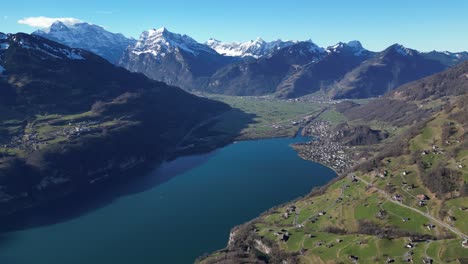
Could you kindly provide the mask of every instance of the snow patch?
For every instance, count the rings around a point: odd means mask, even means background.
[[[9,48],[9,44],[7,43],[0,43],[0,50],[5,50]]]
[[[46,59],[49,57],[60,59],[82,60],[85,58],[81,55],[81,51],[79,50],[67,48],[63,48],[59,46],[54,47],[42,42],[38,41],[29,41],[29,39],[19,39],[18,40],[16,36],[13,40],[20,44],[22,48],[34,50],[42,53],[48,56],[42,57],[42,59]]]
[[[1,64],[0,67],[0,74],[4,74],[2,73],[6,71],[6,70]]]

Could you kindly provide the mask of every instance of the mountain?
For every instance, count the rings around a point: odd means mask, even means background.
[[[359,65],[364,61],[374,56],[374,53],[364,49],[359,41],[352,41],[348,43],[341,42],[335,45],[326,48],[326,54],[322,59],[315,62],[307,64],[302,67],[297,67],[295,72],[291,74],[281,82],[277,89],[279,97],[286,98],[298,97],[322,90],[326,91],[338,81],[347,73]]]
[[[225,43],[215,39],[209,39],[205,44],[209,46],[220,54],[227,56],[240,57],[252,57],[257,59],[265,56],[269,55],[275,51],[294,44],[299,41],[286,41],[278,40],[270,42],[267,42],[260,38],[256,38],[258,39],[242,43],[238,42],[229,43]]]
[[[232,64],[226,66],[218,70],[211,78],[205,90],[210,92],[234,95],[261,95],[275,93],[283,79],[295,71],[298,67],[321,60],[327,54],[324,50],[308,40],[307,42],[299,42],[276,51],[269,56],[263,57],[259,59],[245,60]]]
[[[128,47],[120,61],[119,64],[129,70],[135,72],[140,72],[153,79],[165,82],[171,85],[176,85],[188,90],[200,87],[217,69],[234,61],[234,58],[222,56],[208,46],[197,42],[189,36],[173,33],[164,28],[154,29],[143,32],[135,45]]]
[[[99,26],[86,23],[79,23],[68,26],[59,21],[53,23],[50,27],[43,30],[38,30],[32,33],[38,35],[71,47],[84,49],[92,52],[106,59],[110,62],[114,64],[118,62],[126,48],[130,45],[134,44],[136,40],[123,36],[125,35],[112,33]]]
[[[338,82],[334,86],[330,93],[333,98],[365,98],[379,96],[403,84],[444,70],[446,66],[440,62],[432,59],[428,59],[416,50],[410,49],[398,44],[395,44],[371,58],[365,61],[349,72]]]
[[[422,53],[424,57],[438,61],[447,66],[452,66],[464,61],[468,60],[468,52],[462,52],[454,53],[446,51],[442,52],[436,51],[430,51],[432,52]]]
[[[18,34],[0,34],[0,64],[5,70],[0,76],[0,186],[0,214],[8,213],[50,201],[96,185],[138,175],[165,160],[182,154],[210,149],[229,140],[229,136],[205,132],[216,122],[216,117],[231,109],[227,105],[189,94],[176,87],[171,87],[163,83],[151,80],[141,74],[129,72],[88,51],[68,47],[36,35]],[[203,123],[203,131],[194,134]]]

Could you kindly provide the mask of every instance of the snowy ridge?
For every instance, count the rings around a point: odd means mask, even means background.
[[[41,41],[31,41],[27,38],[22,38],[17,35],[12,38],[13,41],[17,43],[23,48],[27,49],[31,49],[39,52],[46,56],[40,57],[43,59],[48,59],[51,57],[57,59],[85,60],[81,53],[82,51],[78,49],[74,49],[62,47],[53,47]],[[36,36],[32,36],[33,39]]]
[[[298,41],[286,41],[278,40],[270,42],[267,42],[260,38],[255,39],[257,40],[251,40],[247,42],[241,43],[242,42],[225,43],[215,39],[209,39],[205,44],[209,46],[220,54],[227,56],[244,57],[248,57],[259,58],[270,54],[275,51],[292,45],[298,43]]]
[[[359,41],[355,40],[347,43],[341,42],[338,43],[332,46],[327,47],[326,51],[328,52],[326,53],[339,53],[343,51],[344,49],[348,49],[352,51],[355,56],[360,56],[364,55],[369,52],[368,50],[364,49],[362,45]]]
[[[131,52],[137,55],[144,54],[151,54],[157,58],[160,58],[166,56],[166,54],[175,52],[179,50],[182,50],[196,56],[203,52],[211,53],[215,54],[216,52],[206,45],[199,43],[187,35],[176,34],[169,31],[165,27],[157,29],[153,29],[145,31],[141,34],[139,39],[133,47],[131,47]]]
[[[403,45],[398,44],[394,44],[392,47],[396,52],[404,56],[410,56],[418,54],[418,51],[404,47]]]

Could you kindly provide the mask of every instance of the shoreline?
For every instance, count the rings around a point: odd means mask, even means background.
[[[70,192],[61,193],[53,197],[53,198],[30,204],[24,207],[2,214],[0,234],[35,227],[22,224],[21,220],[45,211],[46,214],[53,210],[67,207],[71,203],[78,208],[83,206],[79,200],[83,199],[82,204],[93,204],[93,199],[100,200],[101,190],[110,188],[118,190],[120,186],[124,186],[135,181],[135,177],[140,179],[149,175],[151,171],[156,170],[165,164],[172,162],[180,158],[201,155],[207,155],[237,142],[266,140],[277,139],[293,139],[297,137],[308,137],[300,134],[303,128],[299,128],[294,136],[282,137],[270,137],[251,139],[237,140],[233,139],[228,141],[225,140],[203,146],[196,147],[189,150],[170,154],[167,158],[160,162],[154,163],[147,161],[142,165],[120,173],[114,177],[108,177],[82,187]],[[330,180],[332,181],[340,176],[338,172],[329,166],[321,162],[312,160],[304,159],[297,150],[293,146],[298,143],[293,143],[289,145],[296,153],[299,158],[319,164],[331,170],[336,175]],[[154,187],[171,179],[155,179],[161,181],[154,185]],[[310,195],[307,193],[295,199]],[[72,219],[80,215],[64,218]]]

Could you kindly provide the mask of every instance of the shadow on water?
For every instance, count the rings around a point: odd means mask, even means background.
[[[202,165],[217,153],[218,150],[213,150],[202,154],[194,154],[178,158],[164,163],[160,166],[149,173],[135,172],[135,174],[142,173],[142,176],[123,179],[105,182],[91,186],[85,190],[80,191],[61,199],[56,200],[43,205],[21,211],[12,215],[0,217],[0,246],[10,240],[7,232],[23,230],[25,229],[50,225],[68,221],[87,214],[104,207],[110,204],[119,198],[127,195],[131,195],[146,191],[166,182],[177,176]],[[232,109],[226,119],[219,123],[229,123],[229,133],[228,137],[233,138],[241,133],[239,132],[248,126],[248,124],[253,123],[255,115],[248,114],[236,109]],[[206,125],[194,132],[194,136],[200,137],[208,131]],[[8,262],[0,261],[2,264]]]
[[[130,179],[122,180],[115,182],[108,182],[93,186],[85,191],[81,191],[62,199],[50,202],[46,205],[33,208],[22,211],[11,216],[3,217],[0,220],[0,232],[15,231],[60,223],[82,216],[109,205],[117,199],[124,196],[144,192],[168,181],[176,176],[202,165],[218,152],[216,150],[209,153],[184,157],[176,160],[165,163],[153,171],[142,176]],[[0,247],[6,238],[4,233],[0,233]]]

